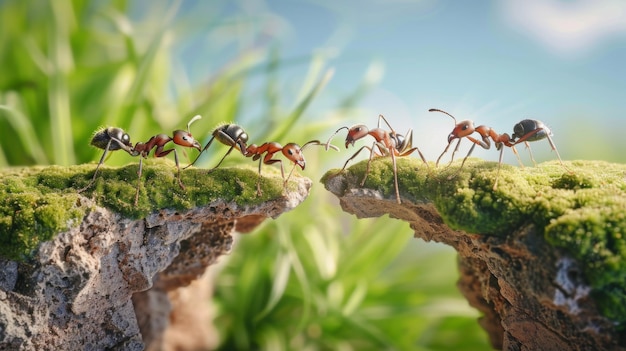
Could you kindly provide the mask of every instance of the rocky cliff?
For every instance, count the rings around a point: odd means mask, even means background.
[[[570,172],[554,161],[534,167],[520,168],[503,165],[497,190],[493,189],[497,163],[470,160],[460,173],[457,164],[447,167],[430,167],[411,159],[398,159],[398,177],[402,204],[396,203],[391,162],[385,158],[375,159],[364,186],[360,186],[366,167],[366,160],[344,171],[330,170],[322,180],[327,189],[338,197],[343,210],[361,218],[387,215],[408,222],[418,238],[445,243],[456,249],[459,256],[460,279],[457,285],[471,304],[484,314],[479,323],[488,332],[493,348],[508,350],[615,350],[626,349],[626,202],[626,166],[601,162],[567,162]]]
[[[158,349],[164,345],[175,346],[176,320],[171,313],[174,306],[178,314],[195,309],[203,313],[187,313],[184,318],[205,319],[200,321],[186,320],[187,331],[198,338],[178,338],[196,340],[185,348],[203,349],[212,346],[210,323],[202,308],[184,305],[184,301],[207,305],[210,293],[207,283],[192,290],[199,298],[180,297],[191,292],[184,288],[203,275],[206,268],[230,250],[233,231],[249,232],[266,219],[278,217],[281,213],[291,210],[306,198],[311,184],[308,178],[295,177],[283,191],[282,180],[276,172],[267,171],[271,176],[262,178],[262,196],[256,194],[257,172],[253,169],[219,169],[212,173],[193,168],[182,173],[186,190],[180,189],[175,181],[172,162],[156,160],[144,167],[139,204],[133,205],[137,180],[137,165],[115,168],[105,167],[93,188],[80,195],[73,189],[82,187],[92,174],[94,166],[25,168],[7,170],[2,176],[2,206],[0,210],[0,244],[2,251],[0,262],[0,349],[15,350],[129,350]]]

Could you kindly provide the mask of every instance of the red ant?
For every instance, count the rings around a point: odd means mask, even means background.
[[[375,139],[371,147],[367,146],[363,146],[346,161],[340,172],[344,170],[349,162],[355,158],[363,149],[368,149],[370,154],[365,174],[360,184],[363,187],[370,170],[370,165],[373,157],[391,156],[393,167],[395,191],[397,203],[401,204],[397,174],[396,157],[403,157],[408,156],[415,151],[418,152],[423,162],[428,165],[421,151],[416,147],[412,147],[412,129],[407,130],[406,136],[396,133],[383,115],[379,115],[377,128],[369,129],[364,125],[357,125],[350,127],[341,127],[330,137],[326,145],[329,145],[331,140],[337,133],[343,129],[348,129],[348,133],[345,140],[345,146],[347,149],[350,144],[354,146],[354,142],[369,135]],[[390,130],[389,132],[379,126],[383,120]]]
[[[139,153],[135,151],[130,140],[130,136],[123,129],[115,127],[106,127],[108,128],[103,128],[96,131],[93,136],[90,144],[104,151],[96,168],[93,176],[89,183],[78,191],[79,194],[92,186],[96,179],[100,166],[103,164],[107,154],[110,151],[125,150],[130,156],[137,156]]]
[[[246,157],[248,152],[246,144],[248,140],[248,135],[243,128],[235,124],[223,124],[214,129],[211,139],[192,163],[184,168],[185,169],[195,164],[203,152],[209,148],[212,142],[216,139],[221,143],[230,147],[229,149],[216,166],[210,169],[211,170],[218,168],[226,157],[230,154],[233,149],[239,150]]]
[[[561,165],[569,172],[569,169],[565,166],[555,145],[551,138],[552,132],[543,122],[537,120],[525,119],[518,123],[514,127],[514,132],[511,137],[507,133],[499,134],[489,127],[482,125],[475,128],[472,120],[465,120],[457,123],[456,118],[450,114],[442,110],[436,109],[430,109],[429,112],[441,112],[451,117],[455,123],[455,127],[448,137],[448,145],[437,160],[437,166],[442,156],[447,152],[454,139],[459,139],[453,153],[450,163],[451,163],[459,147],[461,139],[465,137],[474,143],[463,160],[461,166],[457,172],[458,175],[466,160],[471,154],[477,144],[485,149],[489,149],[491,145],[490,138],[495,143],[496,149],[500,151],[497,174],[494,183],[493,190],[497,189],[498,179],[503,157],[504,146],[510,147],[515,154],[521,166],[524,167],[515,146],[523,142],[529,151],[532,162],[536,165],[530,146],[528,142],[536,141],[547,139],[553,151],[554,150]],[[482,140],[478,140],[470,136],[470,135],[476,132],[481,136]]]
[[[185,188],[181,180],[180,173],[180,168],[179,161],[176,149],[172,148],[164,151],[164,147],[171,142],[184,147],[194,148],[201,152],[202,147],[200,143],[194,139],[190,131],[190,125],[197,120],[202,118],[197,114],[187,123],[187,131],[179,130],[175,130],[172,137],[165,134],[160,134],[153,136],[145,143],[139,142],[134,145],[134,150],[140,157],[138,175],[138,181],[135,199],[135,204],[137,204],[138,200],[142,171],[142,162],[143,158],[147,158],[152,149],[155,149],[154,153],[154,157],[163,157],[168,155],[169,153],[174,152],[174,156],[177,169],[177,179],[180,187],[184,190]]]
[[[521,164],[518,153],[513,144],[511,138],[508,134],[499,135],[490,127],[483,125],[475,127],[473,121],[469,120],[458,122],[454,116],[445,111],[438,109],[429,109],[429,112],[440,112],[446,114],[454,120],[455,126],[453,130],[448,137],[448,144],[442,153],[438,158],[436,162],[437,167],[442,157],[448,150],[454,140],[458,139],[456,146],[454,150],[449,164],[453,162],[454,156],[458,150],[462,139],[466,138],[473,143],[468,153],[463,160],[459,171],[461,170],[466,160],[472,153],[476,145],[478,145],[485,149],[490,149],[492,139],[496,145],[497,150],[501,150],[501,145],[504,144],[512,148],[518,159]],[[479,134],[482,140],[475,139],[471,135],[475,132]]]
[[[286,187],[288,181],[297,165],[303,170],[305,169],[306,163],[304,156],[302,152],[308,145],[325,145],[327,148],[330,147],[337,151],[340,151],[336,146],[324,144],[317,140],[310,140],[301,147],[295,143],[289,143],[284,146],[276,142],[267,142],[258,146],[254,144],[248,146],[244,155],[247,157],[251,157],[254,161],[259,160],[259,164],[258,168],[259,178],[257,184],[257,193],[260,197],[262,193],[260,186],[261,174],[261,167],[262,163],[269,165],[276,163],[280,163],[281,174],[283,181],[283,186]],[[284,170],[282,160],[273,158],[276,153],[281,152],[285,157],[294,164],[287,178],[285,180]]]

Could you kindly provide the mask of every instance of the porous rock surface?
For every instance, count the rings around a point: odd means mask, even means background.
[[[249,232],[267,218],[275,218],[284,212],[291,210],[306,198],[312,182],[306,178],[297,178],[297,189],[287,191],[279,198],[256,205],[244,206],[219,200],[187,211],[159,210],[142,219],[132,220],[93,204],[93,208],[79,225],[57,235],[53,240],[42,244],[34,259],[28,263],[19,263],[0,259],[0,350],[91,350],[196,349],[209,349],[216,340],[206,336],[211,336],[209,319],[202,304],[208,304],[210,289],[207,284],[193,282],[205,273],[206,268],[230,250],[233,231]],[[186,289],[191,284],[199,284],[199,289]],[[185,336],[176,338],[182,329]],[[176,322],[181,322],[185,325],[177,328]],[[85,197],[82,201],[92,201]]]
[[[444,243],[453,247],[458,252],[460,277],[458,287],[469,303],[484,314],[478,321],[488,334],[491,344],[495,349],[514,350],[626,350],[619,340],[624,340],[612,329],[612,322],[600,315],[589,293],[590,289],[583,280],[577,262],[547,243],[532,224],[519,228],[505,238],[468,233],[452,229],[445,224],[432,201],[414,201],[403,196],[402,204],[397,203],[395,197],[385,198],[379,191],[361,187],[357,182],[359,178],[340,173],[325,179],[325,187],[337,196],[344,211],[355,215],[359,218],[379,217],[385,215],[408,222],[418,238]]]

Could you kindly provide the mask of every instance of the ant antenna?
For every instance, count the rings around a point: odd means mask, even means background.
[[[337,133],[343,129],[345,129],[349,130],[350,129],[346,126],[345,126],[336,130],[336,132],[332,134],[330,138],[328,140],[324,145],[325,147],[325,151],[328,151],[329,147],[330,147],[338,151],[339,151],[338,148],[331,144],[330,143],[332,139]]]
[[[445,111],[438,109],[433,108],[429,109],[429,112],[438,112],[443,113],[447,115],[453,119],[455,124],[457,124],[457,121],[455,117],[449,113]]]
[[[326,151],[330,148],[331,148],[339,153],[340,149],[334,145],[328,143],[324,144],[323,144],[318,140],[311,140],[302,145],[300,149],[303,150],[308,146],[311,145],[317,145],[324,146]]]
[[[187,127],[189,134],[190,132],[190,125],[196,121],[202,118],[201,115],[196,115],[188,122]]]

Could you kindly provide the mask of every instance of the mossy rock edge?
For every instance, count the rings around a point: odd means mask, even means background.
[[[459,171],[460,161],[446,167],[429,165],[412,158],[397,159],[399,191],[404,202],[411,203],[433,203],[447,227],[469,233],[503,238],[528,225],[534,225],[547,242],[557,250],[564,250],[581,264],[584,276],[603,315],[616,322],[619,330],[626,331],[626,165],[597,161],[565,161],[566,168],[557,161],[546,162],[533,167],[522,168],[506,165],[501,167],[497,190],[493,189],[497,171],[497,163],[468,159],[463,169]],[[369,189],[389,200],[395,200],[392,163],[389,158],[373,159],[364,187],[359,185],[365,173],[367,161],[360,162],[342,172],[330,169],[320,181],[340,198],[352,191]]]
[[[97,206],[102,206],[131,219],[143,218],[152,212],[163,209],[185,210],[204,205],[217,200],[234,203],[240,206],[253,206],[283,196],[283,184],[279,171],[271,167],[264,167],[260,180],[262,195],[257,194],[258,173],[255,167],[222,168],[209,172],[205,169],[193,168],[180,171],[185,190],[180,188],[176,179],[176,167],[172,161],[165,159],[149,159],[144,162],[138,202],[134,203],[138,180],[138,163],[120,167],[101,166],[96,182],[79,195],[78,190],[87,185],[95,169],[95,163],[68,167],[54,166],[42,166],[4,169],[0,174],[0,257],[10,260],[22,261],[30,258],[40,243],[51,239],[58,233],[80,223],[82,219],[90,210],[90,201],[81,201],[86,197],[93,200]],[[293,181],[287,187],[287,191],[293,187]]]

